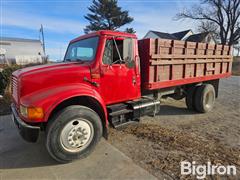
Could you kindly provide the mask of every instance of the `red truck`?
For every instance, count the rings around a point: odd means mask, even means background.
[[[29,142],[36,142],[41,131],[46,131],[46,147],[51,156],[59,162],[67,162],[87,156],[94,148],[102,136],[107,138],[109,124],[116,128],[139,120],[144,115],[156,115],[160,108],[160,99],[168,97],[176,99],[186,98],[187,108],[202,113],[210,111],[213,107],[215,99],[218,95],[219,78],[230,77],[232,62],[231,50],[229,46],[161,39],[149,39],[137,40],[136,36],[132,34],[104,30],[85,35],[72,40],[69,44],[63,62],[59,63],[30,67],[15,71],[12,75],[12,92],[13,102],[12,107],[13,119],[22,137]]]

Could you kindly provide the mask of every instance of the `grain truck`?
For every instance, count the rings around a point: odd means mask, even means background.
[[[201,113],[205,113],[211,111],[218,96],[219,79],[229,77],[231,73],[232,61],[231,50],[229,46],[173,40],[159,39],[149,39],[137,40],[136,35],[127,33],[103,30],[78,37],[70,42],[62,63],[52,64],[30,67],[15,71],[12,75],[12,93],[13,103],[11,107],[14,121],[22,137],[29,142],[36,142],[39,136],[40,131],[44,131],[46,135],[46,147],[50,155],[56,160],[64,163],[88,156],[102,137],[107,138],[109,125],[118,128],[133,122],[138,122],[142,116],[149,115],[156,116],[160,110],[160,99],[169,97],[179,100],[185,97],[187,109]]]

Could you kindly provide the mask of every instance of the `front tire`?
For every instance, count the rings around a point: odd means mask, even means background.
[[[50,122],[47,128],[46,146],[49,153],[53,158],[59,162],[64,163],[70,162],[77,159],[83,158],[90,154],[90,152],[94,149],[96,145],[99,141],[102,135],[102,127],[101,120],[97,113],[91,109],[86,107],[77,105],[73,105],[65,108],[56,115]]]

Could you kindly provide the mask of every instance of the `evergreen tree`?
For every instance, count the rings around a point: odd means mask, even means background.
[[[127,28],[126,27],[125,32],[133,34],[137,33],[136,32],[133,28]]]
[[[122,10],[122,8],[118,6],[118,1],[116,0],[93,0],[93,4],[88,8],[90,12],[85,16],[84,17],[88,20],[90,24],[84,29],[85,33],[88,33],[93,31],[104,30],[115,30],[126,24],[133,22],[133,18],[129,16],[128,11],[124,10]]]

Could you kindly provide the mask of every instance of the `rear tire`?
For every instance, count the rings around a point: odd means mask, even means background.
[[[193,86],[189,88],[187,92],[186,99],[185,98],[186,105],[189,110],[196,110],[195,107],[195,94],[197,86]]]
[[[73,105],[65,108],[56,115],[50,122],[47,127],[46,147],[49,153],[53,158],[59,162],[64,163],[70,162],[77,159],[83,158],[90,154],[90,153],[95,147],[99,141],[102,135],[102,125],[101,120],[97,113],[91,109],[86,107],[77,105]]]
[[[215,100],[215,91],[214,87],[210,84],[204,84],[200,86],[196,89],[195,98],[195,107],[198,112],[205,113],[211,111],[213,108]]]

